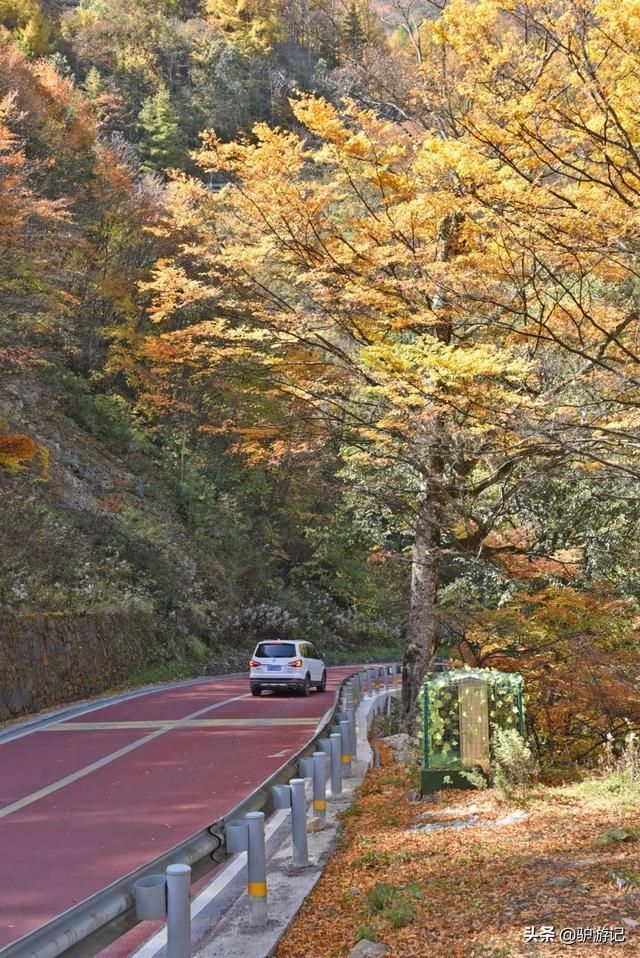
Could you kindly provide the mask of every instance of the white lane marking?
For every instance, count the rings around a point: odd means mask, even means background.
[[[209,884],[196,896],[191,905],[191,921],[214,899],[216,898],[246,865],[246,851],[234,857],[232,861],[224,867],[223,872]],[[137,950],[132,953],[132,958],[153,958],[159,950],[165,946],[167,938],[166,928],[158,932]],[[276,812],[269,820],[265,828],[265,841],[269,840],[289,814],[289,810],[284,809]]]
[[[13,813],[35,802],[107,765],[130,752],[165,734],[169,729],[165,726],[137,741],[121,748],[61,779],[0,809],[0,819],[4,818]],[[248,698],[250,696],[245,693],[198,710],[184,718],[170,728],[180,727],[180,722],[185,723],[194,718],[233,702]]]

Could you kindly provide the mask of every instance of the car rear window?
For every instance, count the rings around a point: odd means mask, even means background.
[[[296,652],[294,643],[260,643],[255,652],[255,658],[286,658],[295,656]]]

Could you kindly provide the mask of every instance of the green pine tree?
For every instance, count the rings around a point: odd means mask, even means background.
[[[354,1],[349,7],[343,26],[343,34],[345,42],[350,48],[356,48],[363,45],[366,41],[366,37],[358,10]]]
[[[96,67],[92,66],[89,70],[83,85],[88,98],[93,101],[97,100],[104,90],[104,83],[100,74]]]
[[[185,138],[180,126],[178,113],[173,104],[169,90],[163,86],[152,96],[145,100],[138,117],[138,121],[141,131],[140,149],[144,169],[159,171],[182,166],[185,158]]]
[[[34,9],[33,13],[22,28],[16,32],[16,40],[18,45],[29,59],[33,59],[50,54],[54,51],[54,46],[51,40],[51,26],[39,9]]]

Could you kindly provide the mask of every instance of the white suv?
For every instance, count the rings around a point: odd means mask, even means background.
[[[325,664],[317,651],[309,642],[273,640],[259,643],[249,663],[250,675],[250,687],[252,695],[259,696],[263,689],[271,689],[286,688],[296,690],[307,697],[313,685],[320,693],[326,690],[327,674]]]

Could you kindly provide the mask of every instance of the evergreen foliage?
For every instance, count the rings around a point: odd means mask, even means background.
[[[345,42],[350,48],[355,49],[362,46],[366,42],[366,38],[357,7],[355,2],[351,2],[346,15],[343,28],[343,34]]]
[[[179,115],[172,101],[169,90],[165,87],[161,87],[158,92],[144,101],[138,120],[141,130],[140,149],[143,165],[146,169],[161,172],[173,167],[179,167],[184,160],[185,140],[180,125]]]

